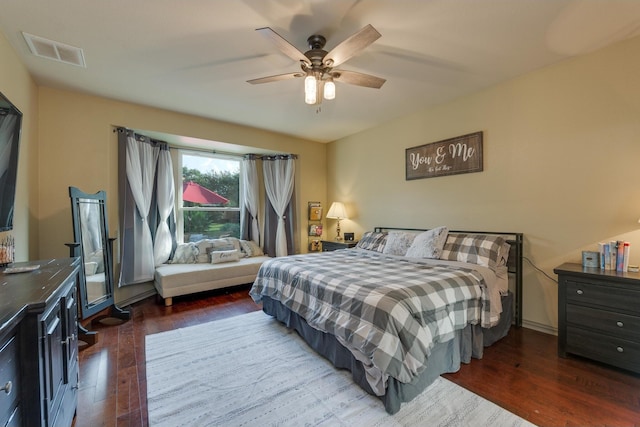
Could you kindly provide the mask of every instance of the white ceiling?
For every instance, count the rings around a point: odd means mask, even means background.
[[[640,33],[640,0],[240,0],[55,0],[2,0],[0,28],[39,85],[63,88],[279,132],[326,143],[385,122],[456,98],[575,55],[583,54]],[[245,82],[249,79],[298,71],[300,66],[253,30],[268,25],[304,53],[307,37],[315,33],[326,36],[328,50],[369,23],[383,35],[379,40],[338,68],[367,73],[388,80],[380,90],[337,83],[337,99],[323,102],[320,109],[304,104],[302,78],[253,86]],[[87,67],[83,68],[30,55],[22,31],[83,49]]]

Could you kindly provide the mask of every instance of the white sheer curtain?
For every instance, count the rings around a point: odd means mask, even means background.
[[[133,253],[137,256],[133,271],[133,280],[137,282],[153,280],[155,271],[154,254],[151,232],[148,221],[149,213],[151,204],[156,166],[159,152],[159,148],[147,143],[137,141],[134,136],[127,136],[126,154],[126,175],[136,207],[136,213],[134,221]]]
[[[256,161],[253,157],[243,159],[242,175],[243,177],[243,198],[246,209],[242,209],[242,217],[241,222],[243,225],[242,230],[248,230],[248,238],[252,240],[260,246],[260,236],[258,220],[259,190],[259,186]],[[247,220],[251,222],[245,227]],[[249,215],[247,219],[247,211]]]
[[[263,161],[263,166],[266,194],[272,206],[278,217],[275,242],[276,256],[284,256],[288,255],[284,214],[293,193],[295,172],[295,161],[293,158],[277,156],[274,160]]]
[[[158,157],[156,190],[157,204],[159,216],[159,221],[155,236],[154,249],[154,260],[156,266],[165,263],[170,257],[173,245],[173,241],[168,222],[169,216],[174,212],[174,199],[175,201],[173,170],[172,162],[169,149],[161,149]]]

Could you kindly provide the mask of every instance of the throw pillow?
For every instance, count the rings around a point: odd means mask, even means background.
[[[439,259],[441,255],[447,239],[448,231],[448,227],[442,226],[423,232],[416,236],[406,253],[406,257],[421,258]]]
[[[384,254],[404,256],[407,252],[416,237],[416,233],[402,232],[390,232],[388,234],[386,243],[383,250]]]
[[[98,267],[98,263],[96,262],[85,262],[85,275],[87,276],[95,275]]]
[[[361,240],[357,243],[356,248],[370,250],[379,252],[383,252],[386,242],[387,236],[387,232],[365,232]]]
[[[234,249],[235,250],[217,251],[212,251],[210,255],[211,257],[211,263],[214,264],[229,262],[239,261],[240,257],[240,252]]]
[[[462,233],[457,233],[448,236],[440,259],[442,259],[472,263],[488,267],[494,270],[499,266],[500,252],[505,243],[505,239],[497,235],[468,234]]]
[[[198,248],[197,263],[209,263],[209,257],[207,253],[208,249],[212,247],[212,240],[206,239],[195,242],[195,246]]]
[[[178,244],[173,257],[171,261],[172,264],[181,264],[196,263],[198,255],[198,249],[196,245],[193,242]]]
[[[95,262],[97,265],[96,269],[94,273],[94,274],[103,273],[104,271],[104,254],[102,250],[103,249],[100,249],[87,255],[86,259],[84,260],[87,262]]]
[[[248,257],[262,256],[264,255],[263,251],[254,241],[250,240],[239,240],[242,250],[246,255]]]

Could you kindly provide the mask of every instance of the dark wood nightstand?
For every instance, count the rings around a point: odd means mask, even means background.
[[[333,241],[321,240],[322,248],[323,252],[329,251],[333,251],[339,249],[353,248],[357,245],[358,241]]]
[[[624,273],[596,268],[586,268],[579,264],[565,263],[553,270],[559,277],[558,300],[558,355],[565,358],[568,352],[635,372],[640,374],[640,274],[635,272]]]

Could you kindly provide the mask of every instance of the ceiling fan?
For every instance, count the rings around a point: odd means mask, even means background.
[[[303,53],[272,29],[268,27],[255,29],[261,34],[273,42],[285,54],[299,63],[302,71],[265,77],[250,80],[246,82],[253,84],[259,84],[301,77],[305,77],[305,103],[310,104],[320,104],[323,98],[329,100],[335,98],[335,81],[366,87],[379,89],[386,80],[375,76],[351,71],[334,69],[377,40],[381,35],[373,26],[369,24],[339,44],[329,52],[323,49],[326,43],[325,37],[321,35],[311,35],[307,40],[310,49]]]

